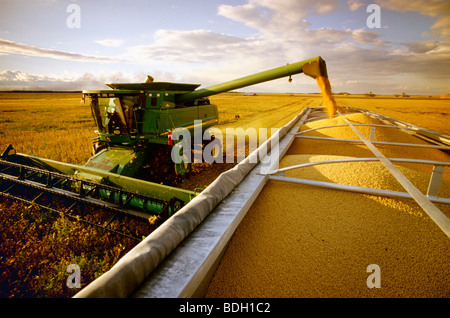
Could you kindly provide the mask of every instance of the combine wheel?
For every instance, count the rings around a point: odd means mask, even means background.
[[[152,152],[152,158],[149,169],[151,178],[155,182],[167,184],[175,183],[177,179],[177,174],[173,162],[171,158],[171,147],[163,146],[157,146]]]
[[[101,141],[97,141],[93,143],[92,148],[92,153],[93,157],[95,155],[104,149],[106,149],[108,145],[105,142]]]

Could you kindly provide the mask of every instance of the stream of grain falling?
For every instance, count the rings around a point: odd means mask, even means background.
[[[328,77],[324,76],[319,76],[315,79],[322,93],[323,100],[324,106],[326,106],[329,116],[332,116],[336,114],[337,109],[337,105],[332,95],[331,86]]]

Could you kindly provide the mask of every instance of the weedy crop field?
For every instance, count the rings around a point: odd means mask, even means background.
[[[67,288],[66,281],[70,274],[65,271],[70,264],[79,264],[81,272],[81,287],[84,287],[97,277],[108,270],[135,245],[135,241],[103,232],[84,224],[76,223],[29,206],[1,197],[0,202],[0,297],[72,297],[80,288]],[[73,93],[0,93],[0,153],[9,143],[13,145],[17,152],[74,164],[84,164],[91,155],[92,138],[96,136],[94,122],[89,108],[80,104],[81,94]],[[318,94],[260,94],[256,96],[245,96],[241,94],[227,93],[211,97],[211,102],[219,106],[219,129],[225,133],[226,128],[268,128],[279,128],[286,124],[305,107],[322,105],[322,97]],[[337,104],[364,108],[446,134],[450,134],[448,122],[450,114],[450,100],[441,100],[437,98],[407,98],[385,97],[344,96],[336,95]],[[235,163],[195,164],[188,181],[178,186],[186,189],[205,188],[222,172],[232,167]],[[158,226],[161,220],[156,220],[154,227]]]

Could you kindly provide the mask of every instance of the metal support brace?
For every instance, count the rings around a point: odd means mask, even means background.
[[[399,146],[428,148],[439,149],[450,150],[450,147],[447,146],[437,145],[421,144],[407,143],[391,142],[379,141],[373,141],[372,144],[379,144],[386,145]],[[351,139],[337,138],[328,137],[308,136],[299,135],[295,136],[298,138],[311,139],[320,140],[333,141],[350,142],[359,143],[363,143],[363,141],[355,139]]]
[[[281,176],[286,171],[318,165],[329,164],[345,163],[354,162],[364,162],[379,161],[378,158],[372,157],[362,157],[358,158],[346,158],[323,160],[303,163],[282,168],[271,170],[264,173],[267,175],[272,175],[277,174]],[[450,162],[446,162],[438,161],[417,159],[403,158],[388,158],[389,161],[394,162],[412,163],[419,164],[426,164],[436,166],[450,166]]]
[[[374,142],[375,135],[375,131],[376,127],[371,127],[370,132],[369,140],[370,142]]]
[[[397,180],[413,198],[423,209],[430,217],[441,229],[450,239],[450,219],[444,214],[423,194],[415,187],[407,177],[403,175],[397,167],[390,161],[368,140],[362,135],[360,131],[356,128],[345,118],[343,119],[352,129],[364,143]]]
[[[268,178],[271,180],[294,183],[318,187],[321,187],[336,190],[353,192],[367,194],[372,195],[392,197],[409,199],[413,199],[409,193],[397,191],[355,186],[330,182],[321,181],[305,179],[289,177],[284,177],[284,172],[280,172],[278,175],[268,175]],[[446,198],[436,197],[431,197],[428,199],[432,202],[443,204],[450,204],[450,199]]]
[[[445,167],[444,165],[435,165],[433,168],[432,174],[430,180],[429,186],[428,187],[427,196],[433,197],[437,197],[438,195],[442,179]]]

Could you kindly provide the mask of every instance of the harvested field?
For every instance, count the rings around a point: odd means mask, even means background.
[[[450,297],[450,274],[450,240],[414,201],[360,194],[269,180],[237,229],[208,289],[206,297],[434,297]],[[381,164],[373,162],[366,163],[332,164],[317,166],[285,172],[288,176],[384,189],[403,190],[397,182]],[[339,142],[296,139],[287,154],[280,162],[280,167],[301,163],[335,158],[344,156],[373,157],[364,146]],[[404,148],[384,146],[379,148],[387,157],[407,157],[449,161],[450,156],[440,151],[409,150],[406,156]],[[426,189],[430,173],[417,165],[403,166],[399,169],[421,190]],[[379,265],[381,276],[381,288],[368,288],[367,281],[369,274],[366,268],[372,264]],[[356,138],[350,128],[328,128],[314,133],[339,138]],[[382,128],[375,140],[385,134],[397,141],[415,138],[398,131],[385,132]],[[322,126],[339,123],[340,119],[312,122],[301,127],[302,131],[315,126]],[[360,114],[345,116],[354,123],[369,123],[373,120]],[[450,179],[447,173],[441,188],[441,194],[448,197],[450,193]],[[450,207],[446,205],[437,205],[449,218]]]

